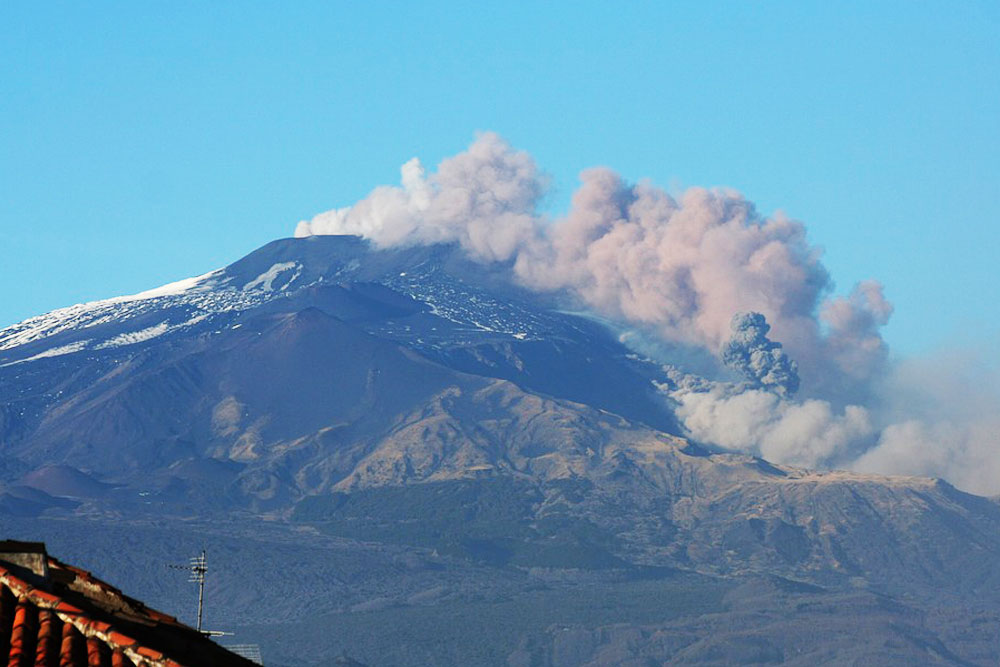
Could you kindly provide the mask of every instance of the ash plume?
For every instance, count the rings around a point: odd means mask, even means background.
[[[415,158],[402,165],[400,186],[379,186],[355,205],[333,210],[297,224],[296,237],[317,234],[359,234],[381,247],[444,243],[458,244],[475,261],[505,263],[515,281],[529,289],[562,293],[601,316],[660,339],[668,349],[702,349],[740,372],[747,381],[738,385],[708,380],[666,392],[691,436],[719,447],[757,453],[777,462],[944,475],[970,489],[1000,492],[1000,469],[985,482],[981,468],[973,472],[953,463],[962,451],[984,461],[1000,448],[991,430],[920,410],[927,401],[915,400],[902,409],[888,408],[898,372],[880,332],[894,310],[876,280],[862,281],[846,295],[837,295],[818,248],[808,242],[805,225],[784,215],[762,216],[744,196],[730,189],[692,187],[674,196],[649,182],[629,184],[607,167],[584,170],[567,214],[552,218],[538,212],[547,181],[529,153],[513,149],[495,133],[484,133],[464,152],[444,160],[432,174]]]
[[[792,396],[799,388],[798,366],[783,352],[781,344],[772,341],[766,336],[770,329],[765,317],[759,313],[737,313],[733,318],[731,326],[734,335],[723,346],[721,356],[724,363],[738,371],[749,381],[752,387],[768,389],[783,397]]]
[[[676,198],[649,183],[629,184],[607,168],[585,169],[568,214],[551,220],[536,212],[547,182],[529,154],[513,149],[494,133],[481,134],[467,151],[442,161],[435,173],[428,175],[416,157],[403,165],[401,186],[380,186],[354,206],[329,211],[297,225],[296,236],[319,234],[352,234],[366,237],[380,247],[456,242],[476,260],[509,262],[518,282],[535,290],[566,291],[600,315],[653,330],[662,340],[718,351],[729,335],[730,320],[739,311],[764,313],[775,334],[805,373],[803,383],[818,391],[836,377],[846,386],[871,374],[863,365],[882,363],[877,353],[860,360],[850,347],[851,341],[863,337],[871,349],[883,349],[877,325],[885,319],[869,317],[871,299],[884,303],[878,283],[865,283],[863,297],[826,301],[833,287],[817,248],[808,244],[804,225],[785,216],[761,217],[751,202],[732,190],[691,188]],[[828,326],[815,315],[820,309],[829,310]]]

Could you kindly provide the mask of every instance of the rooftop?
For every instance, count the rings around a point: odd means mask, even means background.
[[[0,541],[0,662],[7,655],[9,665],[113,667],[251,667],[255,663],[223,648],[195,629],[180,622],[174,617],[152,609],[90,573],[62,562],[47,554],[43,542]]]

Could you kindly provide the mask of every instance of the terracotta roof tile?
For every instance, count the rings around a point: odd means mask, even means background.
[[[147,657],[154,660],[162,660],[165,656],[161,652],[150,649],[146,647],[141,646],[137,648],[137,652],[144,657]]]
[[[53,606],[59,602],[59,598],[56,596],[41,590],[33,590],[33,598],[38,601],[49,604]]]

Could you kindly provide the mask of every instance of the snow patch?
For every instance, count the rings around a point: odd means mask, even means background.
[[[291,262],[277,263],[253,280],[244,285],[243,290],[260,289],[268,292],[273,290],[273,283],[281,273],[298,267],[298,262]],[[298,271],[289,282],[299,276]]]
[[[132,295],[116,297],[100,302],[94,303],[116,303],[139,300],[150,299],[165,296],[169,296],[181,294],[190,290],[206,282],[217,274],[221,273],[222,269],[218,269],[202,275],[181,280],[170,283]]]
[[[182,323],[170,328],[175,329],[187,327],[192,326],[207,319],[211,314],[206,312],[195,316],[188,320]]]
[[[27,362],[34,361],[40,359],[60,356],[77,352],[86,348],[91,340],[83,340],[62,346],[51,348],[42,352],[27,358],[11,362],[4,364],[0,367],[5,367]]]
[[[98,346],[98,349],[104,349],[112,347],[117,347],[134,344],[146,341],[159,336],[167,332],[170,329],[169,322],[162,322],[158,324],[139,331],[130,332],[118,335],[106,341]]]
[[[283,291],[285,290],[294,282],[300,277],[302,272],[302,267],[296,263],[295,272],[289,280],[285,284],[281,286],[280,290]]]

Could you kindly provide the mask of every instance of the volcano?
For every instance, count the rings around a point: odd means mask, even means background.
[[[87,562],[163,608],[183,599],[146,573],[152,552],[175,560],[199,539],[229,556],[231,569],[219,579],[220,619],[256,634],[278,662],[301,664],[294,647],[311,642],[318,657],[346,650],[374,664],[698,664],[843,662],[981,664],[998,659],[994,635],[1000,621],[1000,505],[937,480],[804,470],[713,449],[686,438],[661,387],[672,382],[667,366],[636,353],[605,323],[574,310],[557,296],[522,289],[503,263],[483,265],[450,244],[383,249],[350,235],[277,240],[222,269],[139,294],[55,310],[0,331],[0,511],[11,538],[42,539],[75,561]]]

